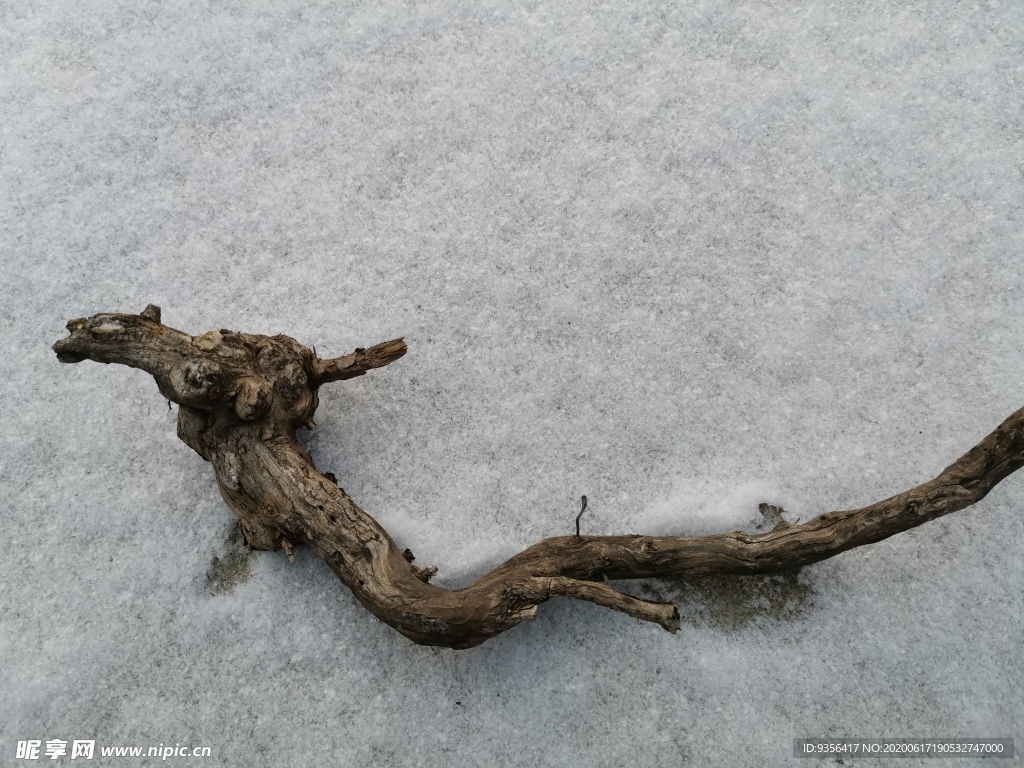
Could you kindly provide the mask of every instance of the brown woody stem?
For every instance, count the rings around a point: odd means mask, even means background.
[[[1024,464],[1024,409],[1018,411],[932,481],[864,508],[824,514],[798,526],[782,522],[765,534],[734,532],[699,537],[569,536],[546,539],[513,557],[464,589],[446,590],[427,582],[436,568],[418,569],[373,518],[361,510],[331,478],[319,473],[294,436],[298,426],[312,423],[321,384],[355,377],[399,359],[407,349],[401,338],[325,361],[287,335],[268,337],[221,330],[194,337],[161,324],[160,309],[151,305],[139,315],[106,313],[68,322],[70,336],[54,344],[59,361],[73,363],[88,359],[137,367],[153,375],[163,396],[179,405],[178,436],[213,465],[221,495],[239,519],[248,542],[256,548],[270,551],[304,544],[324,560],[370,612],[417,643],[458,648],[473,647],[535,615],[539,605],[554,596],[586,600],[677,632],[680,618],[675,606],[629,596],[604,585],[603,580],[678,576],[687,572],[744,574],[780,572],[825,559],[849,549],[875,542],[979,502],[995,485]]]

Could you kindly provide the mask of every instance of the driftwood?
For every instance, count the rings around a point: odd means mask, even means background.
[[[251,335],[221,329],[194,337],[161,324],[160,308],[150,305],[140,314],[105,313],[68,322],[69,336],[53,345],[60,362],[75,363],[86,359],[140,368],[154,377],[163,396],[179,405],[177,436],[213,465],[221,495],[238,518],[248,544],[259,550],[283,550],[291,557],[294,546],[306,546],[323,559],[369,611],[416,643],[455,648],[471,648],[535,615],[540,604],[555,596],[587,600],[677,632],[680,618],[676,606],[626,595],[603,583],[607,580],[671,577],[689,573],[766,574],[796,568],[893,535],[978,502],[1002,479],[1024,465],[1024,409],[1018,411],[932,481],[862,509],[826,513],[798,526],[781,521],[767,534],[733,532],[699,537],[569,536],[546,539],[513,557],[464,589],[446,590],[428,583],[436,569],[414,567],[412,552],[400,550],[385,530],[349,498],[330,476],[320,473],[295,437],[298,427],[312,428],[320,385],[353,377],[395,361],[407,352],[401,338],[334,359],[323,359],[290,337]]]

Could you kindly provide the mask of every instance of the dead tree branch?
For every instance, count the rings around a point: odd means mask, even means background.
[[[418,569],[373,518],[361,510],[332,479],[318,472],[295,436],[298,426],[311,425],[320,385],[361,375],[399,359],[407,349],[401,338],[334,359],[321,360],[309,349],[283,334],[271,337],[218,330],[194,337],[161,324],[160,308],[150,305],[140,315],[105,313],[68,322],[69,336],[53,345],[59,360],[68,364],[86,360],[127,365],[152,374],[163,396],[179,405],[178,436],[213,465],[221,495],[239,519],[247,541],[256,549],[292,551],[294,546],[306,546],[324,560],[370,612],[417,643],[455,648],[473,647],[535,615],[540,603],[557,596],[586,600],[659,625],[674,633],[680,626],[677,607],[626,595],[603,584],[604,580],[679,576],[687,572],[747,574],[780,572],[825,559],[852,548],[875,542],[979,502],[995,485],[1024,464],[1024,409],[1017,411],[977,445],[931,481],[862,509],[826,513],[798,526],[782,522],[765,534],[734,532],[699,537],[567,536],[547,539],[518,554],[464,589],[446,590],[427,582],[436,568]]]

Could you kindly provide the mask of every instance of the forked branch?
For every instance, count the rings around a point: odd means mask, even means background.
[[[257,549],[290,551],[303,544],[321,557],[374,615],[417,643],[458,648],[473,647],[535,615],[539,604],[558,596],[586,600],[675,631],[680,627],[677,607],[624,594],[604,585],[604,580],[679,576],[688,572],[746,574],[779,572],[825,559],[855,547],[873,543],[980,501],[997,483],[1024,464],[1024,409],[1018,411],[932,481],[867,507],[824,514],[798,526],[782,522],[766,534],[735,532],[698,537],[568,536],[546,539],[513,557],[464,589],[446,590],[428,583],[436,568],[419,569],[373,518],[362,511],[331,478],[320,473],[294,436],[299,426],[311,426],[321,384],[355,377],[399,359],[407,349],[400,339],[325,361],[287,335],[270,337],[220,330],[194,337],[161,324],[160,309],[150,304],[140,315],[105,313],[68,322],[69,336],[54,345],[59,361],[73,363],[88,359],[137,367],[153,375],[163,396],[179,405],[178,436],[213,465],[221,495],[238,518],[248,543]]]

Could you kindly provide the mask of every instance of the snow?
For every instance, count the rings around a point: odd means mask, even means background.
[[[317,462],[447,586],[462,585],[539,538],[570,533],[585,493],[584,533],[696,534],[756,526],[760,501],[782,506],[790,522],[874,502],[933,477],[1024,403],[1022,99],[1024,11],[1019,3],[553,3],[121,3],[64,0],[0,5],[0,257],[6,277],[0,289],[0,477],[6,538],[0,573],[0,753],[13,759],[18,739],[95,739],[99,745],[191,744],[213,748],[197,765],[788,765],[796,736],[990,736],[1024,739],[1024,478],[1011,476],[976,507],[784,577],[621,585],[680,601],[684,627],[676,636],[591,605],[555,600],[535,620],[467,653],[417,647],[371,617],[314,556],[244,552],[207,464],[175,438],[174,416],[147,375],[112,365],[59,366],[50,348],[70,318],[161,305],[164,323],[195,335],[219,328],[292,336],[328,356],[404,335],[410,354],[383,370],[325,388],[308,447]]]

